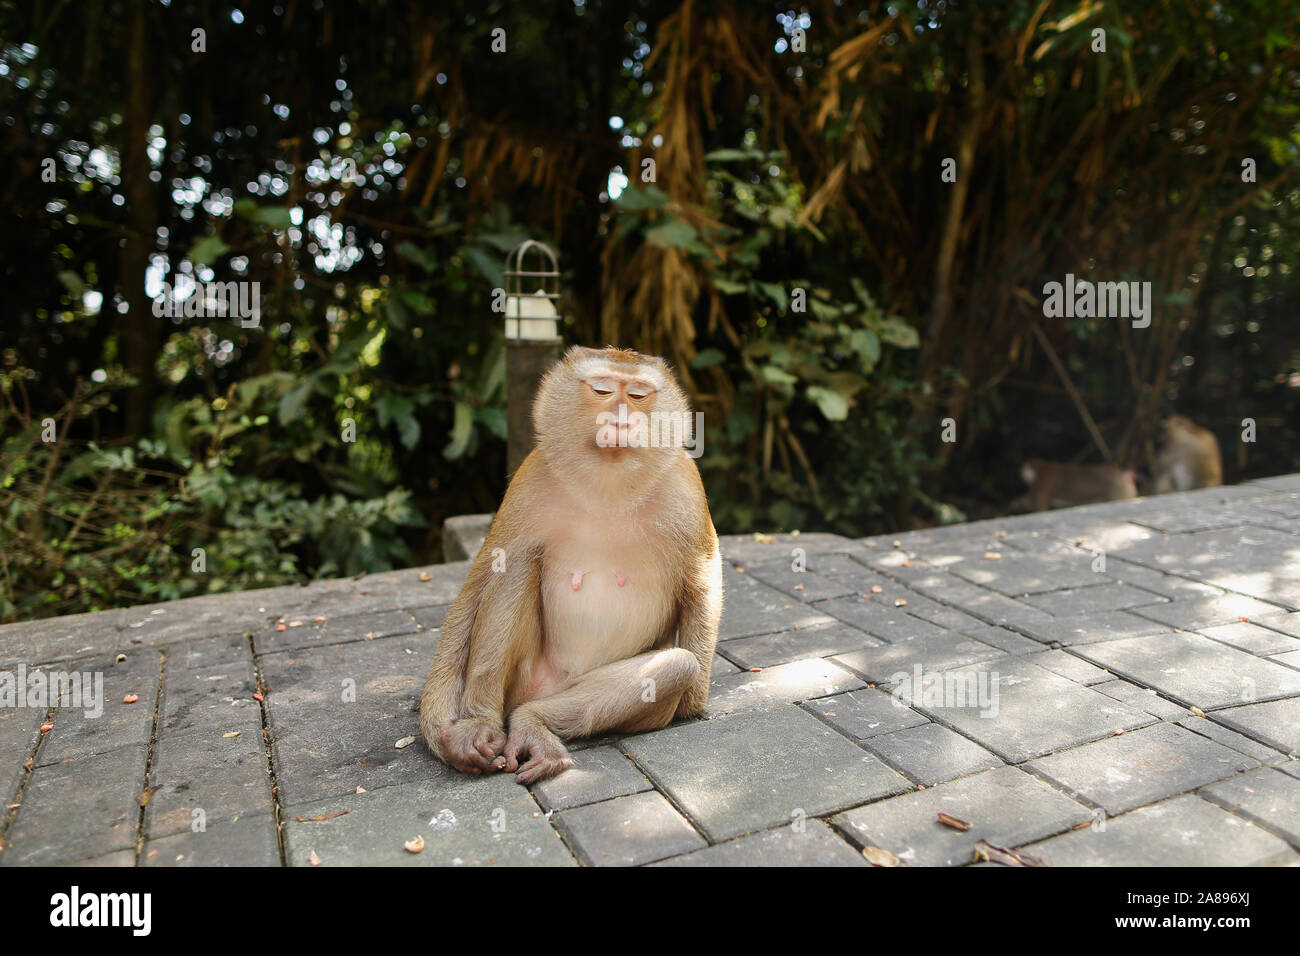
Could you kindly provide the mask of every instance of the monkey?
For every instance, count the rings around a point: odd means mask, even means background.
[[[1029,493],[1013,502],[1013,509],[1037,511],[1104,501],[1128,499],[1138,497],[1134,471],[1123,470],[1111,465],[1081,465],[1030,459],[1022,466],[1021,476],[1030,487]]]
[[[1180,415],[1172,415],[1163,422],[1163,445],[1157,456],[1154,489],[1157,494],[1162,493],[1220,486],[1222,482],[1222,462],[1219,444],[1213,433],[1195,424],[1189,419]]]
[[[420,727],[428,746],[445,764],[470,774],[512,772],[525,785],[556,775],[576,763],[562,741],[608,732],[629,733],[661,728],[675,719],[698,716],[706,704],[723,600],[721,555],[699,470],[681,443],[646,442],[635,426],[636,412],[689,419],[688,400],[665,361],[629,350],[573,347],[543,376],[533,408],[536,444],[514,475],[461,591],[446,616],[420,701]]]

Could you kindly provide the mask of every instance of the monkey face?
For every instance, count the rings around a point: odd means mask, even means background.
[[[667,460],[674,449],[682,449],[690,436],[689,411],[686,400],[664,361],[629,350],[573,348],[545,379],[535,410],[535,425],[543,451],[550,459],[561,453],[571,462],[637,471]]]

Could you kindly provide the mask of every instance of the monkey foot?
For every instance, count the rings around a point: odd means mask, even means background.
[[[472,774],[491,773],[505,768],[507,760],[503,754],[507,741],[506,735],[502,730],[487,723],[473,720],[460,720],[443,723],[439,728],[439,738],[445,753],[446,762],[457,769]]]
[[[519,783],[527,785],[552,777],[575,765],[575,761],[557,737],[544,727],[529,727],[522,730],[512,729],[504,751],[506,771],[516,773],[516,778]]]

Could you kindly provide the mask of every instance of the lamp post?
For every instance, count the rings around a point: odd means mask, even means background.
[[[560,357],[559,275],[555,253],[545,244],[527,239],[507,256],[505,273],[505,322],[507,397],[507,477],[513,475],[533,446],[532,406],[541,377]],[[525,260],[529,253],[534,253],[539,263],[530,271]]]

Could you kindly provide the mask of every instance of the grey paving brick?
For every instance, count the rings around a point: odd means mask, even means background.
[[[1045,555],[1026,555],[1005,551],[989,551],[988,554],[1001,554],[1001,559],[994,560],[975,554],[948,567],[950,572],[971,582],[992,589],[1010,597],[1071,588],[1091,586],[1113,580],[1112,576],[1092,570],[1093,555],[1082,553],[1072,556],[1049,557]]]
[[[575,756],[576,765],[554,777],[534,785],[532,792],[542,809],[549,811],[566,809],[652,789],[652,785],[622,754],[616,747],[602,746],[583,750]]]
[[[1254,620],[1258,623],[1269,628],[1294,637],[1300,637],[1300,612],[1280,612],[1266,614]]]
[[[1242,595],[1226,594],[1215,597],[1184,599],[1180,598],[1163,605],[1153,605],[1133,609],[1132,613],[1180,629],[1189,630],[1240,622],[1243,618],[1248,619],[1278,615],[1280,608]]]
[[[1107,611],[1117,611],[1139,606],[1167,603],[1168,599],[1149,591],[1121,583],[1106,583],[1074,589],[1053,591],[1026,596],[1022,599],[1025,603],[1059,617],[1071,617]]]
[[[1178,547],[1171,547],[1167,538],[1160,536],[1152,540],[1133,542],[1123,550],[1123,556],[1128,560],[1180,574],[1294,610],[1300,609],[1300,577],[1277,573],[1294,561],[1295,534],[1248,524],[1242,527],[1194,532],[1177,536]],[[1195,624],[1208,625],[1232,621],[1209,621],[1202,618]],[[1249,617],[1255,617],[1252,612],[1242,612]]]
[[[1190,714],[1176,721],[1178,725],[1251,757],[1258,761],[1271,763],[1283,757],[1282,752],[1219,724],[1208,718]]]
[[[324,622],[315,622],[314,617],[296,617],[291,614],[285,617],[283,624],[285,631],[278,631],[278,625],[273,624],[254,632],[255,646],[259,654],[294,650],[316,646],[376,639],[417,632],[417,622],[411,614],[401,609],[376,613],[342,617],[327,617]]]
[[[1160,510],[1152,510],[1130,519],[1135,523],[1160,531],[1173,534],[1237,527],[1248,522],[1252,513],[1239,507],[1226,507],[1215,511],[1198,508],[1179,508]]]
[[[1115,679],[1090,685],[1094,690],[1116,699],[1163,720],[1177,720],[1190,715],[1187,708],[1161,697],[1151,689],[1143,688],[1124,680]]]
[[[246,733],[261,738],[261,709],[254,697],[257,687],[251,658],[237,657],[233,662],[190,669],[168,667],[163,674],[162,731],[177,732],[199,730]]]
[[[1116,730],[1130,730],[1153,722],[1153,717],[1026,661],[1023,657],[1008,657],[995,661],[976,664],[942,674],[944,681],[965,681],[966,701],[929,702],[909,683],[899,692],[915,709],[971,738],[1009,763],[1017,763],[1059,750],[1113,735]],[[978,697],[975,683],[982,680],[987,706],[972,706],[969,701]]]
[[[852,740],[858,740],[928,723],[928,719],[900,702],[896,697],[881,690],[865,689],[806,702],[801,705],[804,710],[818,717]]]
[[[622,740],[622,748],[713,842],[790,822],[799,815],[816,816],[909,789],[908,781],[873,756],[865,753],[832,729],[797,707],[782,705],[739,713],[710,721],[680,725]]]
[[[434,650],[428,635],[405,635],[391,638],[311,648],[288,653],[265,655],[260,658],[281,800],[294,802],[354,792],[357,785],[369,789],[454,773],[429,753],[418,728],[417,700]],[[395,743],[409,736],[416,738],[413,744],[398,750]]]
[[[1043,647],[1041,642],[1023,636],[1007,628],[984,624],[968,629],[961,629],[961,634],[1002,650],[1010,654],[1025,654],[1041,652]]]
[[[174,673],[185,670],[198,669],[221,665],[230,666],[240,660],[252,661],[252,653],[248,636],[242,632],[192,640],[167,646],[164,650],[166,659],[165,666],[167,671]]]
[[[357,794],[286,806],[282,815],[287,863],[296,866],[309,866],[313,852],[323,866],[431,866],[476,865],[517,866],[573,865],[574,860],[527,791],[508,773],[477,777],[459,774],[405,783]],[[422,835],[426,847],[418,854],[407,853],[403,844]],[[322,820],[312,820],[345,810],[347,814]]]
[[[710,674],[714,677],[737,673],[741,669],[735,664],[718,653],[713,656]]]
[[[793,548],[801,548],[808,556],[828,554],[848,554],[863,550],[864,546],[851,539],[828,533],[772,534],[772,535],[755,534],[719,535],[720,549],[727,560],[742,563],[781,560],[788,560]]]
[[[1300,651],[1300,639],[1288,636],[1277,631],[1251,622],[1238,622],[1232,624],[1199,628],[1199,633],[1214,640],[1222,642],[1256,655],[1274,655],[1283,653]]]
[[[1300,474],[1292,474],[1252,480],[1250,486],[1278,492],[1300,491]]]
[[[967,613],[990,624],[1022,630],[1026,626],[1044,626],[1055,620],[1051,614],[1015,599],[971,586],[974,590],[970,593],[947,592],[943,599],[957,603]]]
[[[1270,660],[1298,670],[1300,670],[1300,650],[1287,653],[1272,655],[1269,658]]]
[[[1281,772],[1300,780],[1300,760],[1293,759],[1279,764],[1273,767]]]
[[[1172,628],[1137,616],[1127,611],[1099,611],[1072,617],[1053,618],[1047,621],[1016,624],[1016,629],[1033,638],[1046,643],[1057,643],[1067,646],[1086,644],[1172,632]]]
[[[757,580],[742,574],[731,574],[726,583],[726,595],[719,632],[719,641],[782,631],[819,624],[832,623],[833,619],[817,606],[810,607]]]
[[[865,683],[850,672],[826,660],[812,659],[714,678],[705,712],[710,717],[781,702],[792,702],[828,696],[863,687]]]
[[[552,820],[582,863],[595,866],[636,866],[707,846],[706,842],[658,791],[630,795],[557,813]]]
[[[870,737],[862,742],[862,746],[914,781],[927,787],[973,773],[1003,766],[1003,761],[977,744],[947,728],[933,723],[927,723],[919,726]]]
[[[1031,761],[1025,768],[1045,778],[1071,796],[1100,807],[1112,816],[1201,786],[1258,766],[1255,760],[1172,723],[1160,723]]]
[[[1288,859],[1292,854],[1284,840],[1194,795],[1183,795],[1106,820],[1101,825],[1068,833],[1025,847],[1027,853],[1041,857],[1047,866],[1243,866],[1269,864]]]
[[[907,599],[906,610],[912,615],[947,630],[970,633],[988,626],[982,620],[962,611],[918,595]]]
[[[870,683],[891,683],[905,679],[918,667],[924,672],[942,671],[984,660],[990,660],[1005,657],[1005,652],[967,637],[949,632],[945,632],[934,636],[923,636],[915,639],[835,656],[831,660],[863,676]]]
[[[119,635],[125,610],[114,610],[102,612],[79,614],[0,626],[0,655],[7,665],[21,662],[31,665],[64,659],[104,653],[108,644],[115,650],[119,642],[126,643]]]
[[[823,821],[812,819],[787,826],[752,834],[652,864],[657,867],[847,867],[869,865],[862,855],[837,835]]]
[[[82,674],[84,687],[92,687],[95,676],[102,677],[103,692],[96,707],[88,707],[89,695],[84,698],[81,706],[60,707],[53,716],[54,729],[46,734],[36,758],[37,766],[109,751],[130,744],[147,743],[151,736],[160,670],[160,656],[153,650],[135,650],[127,654],[127,660],[118,663],[114,657],[85,659],[66,666],[67,671]],[[57,664],[45,669],[47,674],[64,671],[65,665]],[[129,694],[139,698],[135,703],[126,703]]]
[[[7,806],[17,791],[19,784],[26,773],[22,765],[31,755],[39,736],[39,728],[45,718],[45,711],[37,708],[13,706],[0,708],[0,796],[1,806]]]
[[[209,824],[243,815],[272,812],[274,808],[262,734],[260,727],[250,732],[239,732],[239,737],[226,737],[220,729],[180,732],[164,732],[155,744],[149,786],[158,788],[146,806],[146,835],[153,839],[192,828],[196,821]]]
[[[789,560],[751,564],[745,567],[746,574],[800,601],[807,603],[859,592],[860,586],[847,576],[827,576],[810,569],[799,571],[793,569]],[[871,573],[859,565],[857,571],[862,578]]]
[[[1216,783],[1201,790],[1201,796],[1228,809],[1281,836],[1296,846],[1300,846],[1300,779],[1271,768],[1261,769]]]
[[[134,847],[115,851],[88,859],[75,861],[75,866],[79,868],[93,867],[97,868],[120,867],[134,867],[136,863],[136,853]]]
[[[1300,755],[1300,698],[1292,698],[1268,702],[1247,704],[1214,712],[1211,717],[1214,721],[1288,754]]]
[[[1300,693],[1300,673],[1201,636],[1187,633],[1171,633],[1081,646],[1076,652],[1115,673],[1155,689],[1174,700],[1206,710],[1256,700],[1264,700]]]
[[[823,657],[851,650],[880,645],[881,641],[852,626],[838,622],[765,635],[729,640],[722,646],[726,654],[744,668],[773,666],[794,661]]]
[[[972,862],[974,845],[981,839],[1000,846],[1017,846],[1063,831],[1091,819],[1091,811],[1017,768],[1005,767],[913,793],[894,797],[837,815],[832,821],[856,846],[876,846],[895,854],[904,865],[951,866]],[[960,831],[938,821],[940,811],[974,824],[969,831]]]
[[[450,605],[458,596],[472,564],[472,559],[401,570],[381,576],[385,584],[391,583],[401,596],[398,605],[404,608],[413,608],[432,605]]]
[[[432,630],[441,628],[451,605],[436,605],[407,608],[406,611],[415,619],[417,630]]]
[[[1114,675],[1070,653],[1060,650],[1051,650],[1025,656],[1025,660],[1077,683],[1087,686],[1105,683],[1115,679]]]
[[[265,813],[223,821],[198,832],[189,829],[164,838],[147,840],[140,857],[140,865],[148,867],[232,867],[255,866],[268,867],[281,865],[274,816]]]
[[[821,602],[817,607],[827,613],[882,640],[892,642],[907,641],[927,637],[940,637],[950,633],[945,630],[906,612],[906,608],[899,608],[887,604],[875,594],[865,598],[856,596]]]
[[[147,746],[141,743],[48,766],[37,766],[23,792],[22,804],[8,834],[7,846],[0,858],[0,866],[41,866],[60,865],[135,847],[139,814],[137,798],[143,786]]]
[[[1224,592],[1217,587],[1122,560],[1113,555],[1107,555],[1108,571],[1116,577],[1118,583],[1132,585],[1170,600],[1193,600],[1220,595]]]

